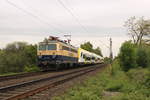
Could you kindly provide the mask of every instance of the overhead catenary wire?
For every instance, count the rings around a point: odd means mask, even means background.
[[[74,18],[76,21],[81,27],[85,32],[88,32],[87,28],[83,25],[81,24],[79,20],[76,16],[71,10],[71,9],[68,8],[61,0],[57,0],[68,12],[69,13],[70,13],[73,18],[74,16]],[[102,44],[108,48],[110,48],[110,47],[106,45],[106,44],[101,41],[100,41]]]
[[[63,32],[52,25],[45,21],[40,18],[39,16],[35,15],[28,11],[22,8],[16,4],[8,0],[6,0],[6,2],[14,7],[27,14],[28,15],[29,15],[34,18],[35,18],[40,22],[51,27],[55,30],[61,33],[63,33]]]
[[[56,0],[63,6],[64,10],[65,8],[67,12],[70,13],[70,14],[80,26],[85,32],[88,32],[86,28],[83,24],[80,23],[80,21],[74,13],[60,0]]]
[[[107,48],[109,49],[111,47],[108,46],[100,40],[99,39],[100,43],[101,43]]]
[[[42,13],[38,10],[29,5],[27,5],[25,6],[31,10],[33,11],[31,12],[38,13],[40,12],[42,16],[42,18],[46,19],[50,17],[48,17],[44,16],[44,13]],[[63,25],[59,23],[58,25],[58,23],[54,25],[58,27],[59,25],[59,27],[63,27]],[[51,17],[51,20],[58,20],[56,19]],[[22,2],[24,3],[23,0]]]
[[[39,16],[35,15],[32,13],[28,11],[14,3],[9,0],[6,0],[6,2],[14,7],[27,14],[36,19],[42,23],[51,27],[57,31],[61,33],[65,33],[63,32],[52,25],[45,21],[40,18]],[[61,0],[56,0],[70,13],[72,17],[74,17],[75,20],[85,32],[89,32],[88,31],[85,26],[81,24],[79,20],[76,16],[77,15],[73,14],[73,12],[67,7],[66,6]],[[107,47],[108,49],[108,46],[101,41],[101,43]]]

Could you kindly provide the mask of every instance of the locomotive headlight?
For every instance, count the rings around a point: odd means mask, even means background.
[[[42,58],[42,56],[38,56],[38,58]]]
[[[55,57],[56,59],[56,55],[52,55],[53,60]]]

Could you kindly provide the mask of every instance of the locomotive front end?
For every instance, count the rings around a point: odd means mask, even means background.
[[[58,60],[57,53],[58,46],[57,42],[53,41],[54,42],[46,42],[48,43],[44,42],[39,43],[37,52],[38,58],[38,66],[43,69],[46,70],[47,70],[54,67],[55,68],[56,63],[57,65],[57,58]],[[50,66],[52,67],[49,67]]]
[[[69,65],[77,64],[78,62],[78,56],[77,49],[71,45],[65,42],[60,40],[55,37],[50,37],[49,39],[45,39],[44,41],[39,43],[37,51],[38,59],[38,65],[42,70],[61,69],[69,67]]]

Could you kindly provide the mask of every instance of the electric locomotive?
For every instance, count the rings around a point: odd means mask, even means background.
[[[65,67],[72,66],[76,64],[77,64],[78,60],[77,48],[76,48],[73,46],[69,44],[65,41],[59,40],[58,37],[54,37],[50,36],[49,38],[44,40],[44,41],[39,43],[38,48],[38,52],[37,50],[38,56],[38,66],[45,70],[52,69],[57,69],[63,67],[63,68]]]

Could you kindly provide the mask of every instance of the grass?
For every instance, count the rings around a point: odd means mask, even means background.
[[[40,71],[40,68],[34,65],[30,66],[25,66],[24,71],[27,72],[36,72]]]
[[[21,72],[17,73],[13,72],[8,72],[10,73],[6,73],[0,74],[0,76],[4,76],[15,75],[24,73],[26,72]]]
[[[131,71],[125,72],[121,71],[120,67],[117,60],[112,64],[113,69],[109,67],[104,70],[103,72],[99,73],[95,76],[88,79],[81,84],[77,84],[77,85],[70,89],[63,95],[62,96],[54,97],[53,100],[150,100],[150,70],[148,69],[141,68],[135,69],[129,70]],[[141,77],[142,75],[142,79]],[[113,74],[112,72],[113,71]]]
[[[13,72],[1,73],[0,76],[5,76],[14,75],[26,73],[31,72],[36,72],[40,71],[39,67],[35,66],[25,66],[24,71],[22,72]]]

